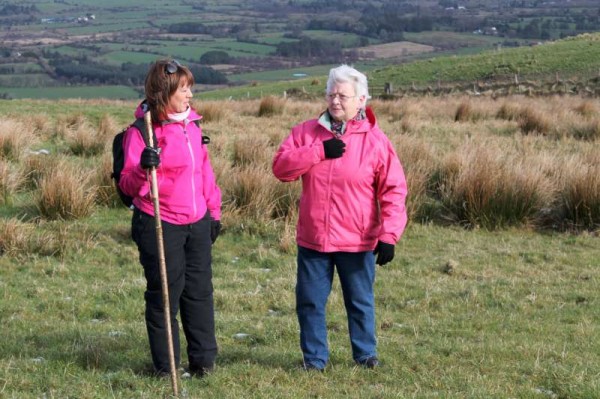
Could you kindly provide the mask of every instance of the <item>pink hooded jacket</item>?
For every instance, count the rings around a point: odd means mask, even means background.
[[[373,112],[367,107],[365,120],[347,122],[345,134],[340,137],[346,144],[345,151],[341,158],[325,159],[322,141],[335,137],[333,133],[316,119],[310,120],[293,127],[291,133],[284,141],[275,155],[273,163],[273,173],[280,181],[287,182],[302,178],[302,191],[299,208],[299,218],[297,226],[297,242],[300,246],[323,252],[359,252],[373,250],[378,240],[390,244],[396,244],[403,232],[407,223],[405,203],[407,188],[404,172],[397,155],[391,143],[378,126]]]
[[[160,156],[161,161],[157,169],[160,214],[163,221],[179,225],[194,223],[202,218],[208,209],[213,220],[221,220],[221,193],[215,178],[206,147],[202,142],[202,130],[192,121],[202,119],[192,108],[187,120],[180,122],[167,121],[153,126],[157,141],[157,146],[161,149]],[[136,127],[129,127],[124,138],[125,163],[121,175],[119,185],[123,192],[132,197],[134,206],[150,215],[155,214],[151,197],[150,178],[139,164],[141,153],[145,146],[144,140]],[[143,117],[143,112],[139,106],[134,113],[136,118]]]

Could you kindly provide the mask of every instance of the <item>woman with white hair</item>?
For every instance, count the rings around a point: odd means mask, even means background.
[[[361,366],[372,368],[379,366],[376,347],[375,306],[374,294],[375,264],[384,265],[394,259],[394,249],[407,224],[405,201],[407,189],[403,168],[391,143],[381,130],[371,109],[366,106],[369,96],[366,76],[352,67],[342,65],[330,71],[326,90],[327,110],[317,118],[296,125],[277,151],[273,163],[273,174],[283,182],[302,180],[302,190],[297,228],[297,263],[296,310],[300,327],[300,340],[305,370],[323,371],[329,359],[325,310],[335,269],[339,277],[348,319],[348,326],[354,361]]]

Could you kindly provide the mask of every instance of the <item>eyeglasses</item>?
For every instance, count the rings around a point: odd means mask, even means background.
[[[182,66],[177,60],[173,60],[164,65],[166,66],[164,68],[165,73],[170,74],[174,74],[176,71],[177,73],[178,68]]]
[[[329,101],[333,101],[335,98],[339,98],[340,102],[346,102],[353,98],[357,97],[356,95],[354,96],[348,96],[343,94],[337,93],[329,93],[331,94],[327,94],[326,97]]]

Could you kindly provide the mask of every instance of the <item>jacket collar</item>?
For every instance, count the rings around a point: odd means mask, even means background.
[[[377,121],[374,113],[371,108],[367,106],[365,109],[366,118],[360,121],[352,120],[344,123],[344,133],[365,133],[373,128],[377,126]],[[329,113],[325,110],[318,118],[318,124],[322,126],[329,131],[332,132],[331,123],[331,117]]]

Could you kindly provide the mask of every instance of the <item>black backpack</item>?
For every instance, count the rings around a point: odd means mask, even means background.
[[[137,118],[134,123],[115,135],[112,145],[113,165],[113,169],[111,177],[114,181],[117,193],[118,193],[119,197],[125,206],[132,208],[132,204],[133,198],[124,193],[119,187],[120,175],[124,167],[125,157],[123,146],[123,141],[125,133],[131,126],[136,127],[142,136],[143,139],[146,146],[148,145],[145,121],[143,118]],[[206,136],[202,136],[202,144],[207,144],[210,142],[210,138]],[[156,147],[157,141],[155,134],[153,130],[153,139],[154,147]],[[200,120],[195,120],[194,122],[198,127],[200,124]]]

